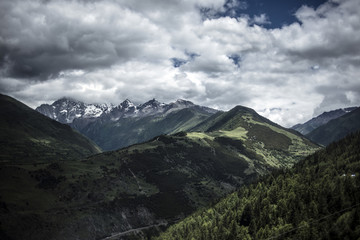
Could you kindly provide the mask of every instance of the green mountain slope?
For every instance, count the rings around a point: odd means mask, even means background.
[[[88,156],[92,154],[99,153],[101,149],[89,140],[73,130],[68,126],[57,122],[46,117],[14,99],[4,95],[0,95],[0,142],[1,148],[0,157],[0,161],[13,163],[17,162],[30,163],[46,161],[51,160],[70,159]]]
[[[286,167],[290,166],[295,162],[294,157],[298,160],[302,157],[308,155],[312,150],[318,146],[305,138],[295,131],[288,129],[282,127],[259,115],[252,109],[241,106],[238,106],[227,112],[215,114],[198,125],[191,129],[190,135],[196,135],[197,130],[203,132],[202,136],[218,137],[218,136],[231,138],[243,141],[244,145],[261,156],[270,165],[277,167]]]
[[[147,142],[115,151],[94,155],[82,160],[62,161],[34,165],[28,164],[2,166],[0,170],[0,180],[2,184],[0,189],[1,223],[2,234],[17,239],[101,239],[113,233],[120,233],[139,228],[155,226],[180,219],[199,208],[203,207],[233,191],[237,188],[274,169],[292,166],[296,161],[320,148],[302,137],[277,127],[268,120],[262,121],[255,112],[246,113],[235,110],[235,120],[230,120],[237,128],[218,128],[211,132],[181,132],[170,136],[160,135]]]
[[[279,127],[280,126],[263,117],[256,113],[253,109],[242,106],[237,106],[227,112],[220,112],[216,114],[194,127],[191,131],[198,131],[209,132],[219,130],[233,130],[238,127],[245,127],[248,122],[247,121],[246,116],[251,117],[254,121],[267,123],[274,126]]]
[[[212,207],[198,212],[171,227],[157,239],[235,239],[358,239],[360,235],[360,193],[359,189],[360,183],[360,132],[347,137],[339,142],[334,143],[301,161],[292,169],[278,171],[263,178],[256,183],[243,188],[225,198]]]
[[[319,127],[308,134],[306,136],[313,141],[326,146],[332,142],[337,141],[344,137],[350,133],[360,130],[360,108],[357,109],[340,117],[330,121],[324,125]]]
[[[134,144],[147,141],[156,136],[163,134],[170,134],[182,131],[186,131],[192,128],[212,115],[212,114],[199,107],[193,107],[191,108],[186,108],[163,115],[140,117],[122,118],[116,121],[105,121],[102,119],[77,119],[72,123],[70,125],[94,141],[104,150],[114,150]],[[87,124],[84,124],[85,121],[91,121]]]

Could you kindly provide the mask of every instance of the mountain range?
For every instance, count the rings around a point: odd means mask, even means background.
[[[148,116],[165,115],[171,112],[187,108],[196,108],[209,113],[215,113],[217,110],[196,105],[189,101],[179,99],[175,102],[167,104],[158,102],[155,98],[137,106],[128,99],[116,106],[112,104],[89,104],[70,98],[63,97],[52,104],[43,104],[36,108],[37,111],[49,117],[62,123],[71,123],[76,119],[99,118],[109,119],[112,121],[116,121],[122,118],[135,118]]]
[[[299,132],[304,135],[306,135],[314,130],[319,127],[327,123],[331,120],[338,118],[358,108],[356,107],[349,107],[351,108],[346,108],[338,109],[323,113],[318,116],[313,118],[306,122],[302,124],[297,124],[291,127],[293,129]]]
[[[171,135],[158,135],[145,142],[117,150],[91,155],[85,152],[80,156],[69,161],[62,157],[40,162],[14,162],[0,161],[0,235],[2,239],[104,239],[110,235],[121,236],[125,233],[145,229],[153,231],[162,226],[178,220],[198,209],[207,205],[235,190],[239,187],[249,183],[273,170],[290,167],[304,157],[321,148],[298,133],[284,128],[257,114],[254,110],[242,106],[238,106],[229,111],[214,113],[203,122],[190,124],[192,131],[181,131]],[[74,131],[68,126],[52,120],[21,104],[13,104],[6,117],[21,127],[25,118],[37,122],[38,118],[45,119],[32,129],[36,132],[41,131],[43,124],[56,123],[50,132],[57,132],[59,127],[71,130],[67,135],[60,135],[60,139],[74,138]],[[30,146],[19,145],[17,138],[12,138],[13,132],[7,130],[0,140],[15,148],[5,148],[2,155],[26,159],[22,154],[25,149],[31,155],[38,150]],[[166,116],[184,116],[183,112],[193,112],[193,108],[184,108],[178,111],[169,112]],[[56,151],[59,146],[49,144],[44,154]],[[75,148],[78,144],[74,141],[72,146],[68,146],[70,152],[80,152]],[[29,130],[19,128],[19,135]],[[26,110],[27,116],[19,114]]]
[[[69,125],[92,140],[105,151],[114,150],[150,140],[154,137],[163,134],[173,134],[182,131],[206,131],[206,125],[223,113],[207,107],[200,106],[188,101],[181,99],[169,104],[161,103],[154,99],[142,104],[136,105],[127,99],[118,105],[108,104],[88,104],[69,98],[63,98],[56,101],[52,104],[43,104],[35,109],[39,112],[55,120]],[[347,129],[341,128],[337,128],[336,132],[324,130],[328,123],[350,113],[359,108],[355,107],[339,109],[323,113],[302,124],[298,124],[290,128],[306,136],[311,140],[319,144],[326,145],[333,141],[337,140],[354,130],[359,128],[356,121],[347,124]]]
[[[68,124],[72,127],[91,139],[96,143],[104,150],[113,150],[148,140],[160,134],[170,134],[182,131],[187,131],[207,118],[218,111],[213,109],[193,104],[192,102],[184,100],[178,100],[170,104],[161,103],[154,99],[142,104],[136,105],[127,99],[123,102],[116,106],[111,104],[87,104],[73,99],[63,98],[56,101],[52,104],[44,104],[36,108],[37,111],[59,122]]]

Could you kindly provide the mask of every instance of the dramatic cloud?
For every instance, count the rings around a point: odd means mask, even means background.
[[[171,53],[170,47],[167,43],[166,36],[161,29],[138,13],[122,7],[111,1],[105,2],[101,1],[97,2],[55,1],[42,2],[38,1],[16,1],[12,3],[4,3],[1,25],[1,42],[3,46],[2,62],[9,68],[10,77],[45,79],[57,76],[61,70],[78,69],[92,70],[110,66],[140,58],[146,61],[156,58],[168,56],[163,55],[164,51]]]
[[[360,105],[360,5],[357,0],[331,0],[315,9],[304,5],[295,12],[298,21],[280,28],[266,28],[272,21],[265,12],[252,16],[240,13],[248,8],[247,1],[227,0],[196,0],[177,1],[173,0],[129,1],[103,0],[99,1],[71,0],[2,0],[0,6],[0,91],[18,98],[33,107],[45,102],[51,102],[63,96],[67,96],[88,102],[111,102],[116,104],[127,98],[139,103],[154,98],[166,102],[184,98],[196,103],[226,110],[238,105],[250,106],[266,117],[286,126],[306,121],[314,115],[334,108]]]

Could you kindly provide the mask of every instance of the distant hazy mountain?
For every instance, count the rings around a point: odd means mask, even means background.
[[[0,156],[0,161],[8,162],[21,161],[19,162],[29,163],[45,161],[63,160],[83,157],[100,152],[99,147],[67,125],[55,121],[44,116],[11,97],[0,94],[0,109],[1,113],[0,120],[0,143],[1,147]]]
[[[117,106],[105,104],[88,104],[67,98],[63,98],[50,105],[44,104],[37,108],[36,110],[47,116],[63,123],[67,123],[74,128],[97,143],[103,150],[114,150],[119,148],[146,141],[160,134],[169,134],[190,129],[204,120],[208,117],[217,112],[217,110],[193,104],[189,101],[181,100],[168,104],[158,102],[154,99],[139,105],[135,105],[128,99]]]
[[[16,239],[102,239],[116,232],[125,233],[129,230],[156,227],[163,223],[176,221],[197,209],[207,205],[233,191],[237,188],[272,170],[291,166],[305,156],[320,148],[302,136],[287,130],[258,115],[254,110],[239,106],[228,112],[217,113],[215,118],[206,123],[206,132],[200,131],[198,126],[196,132],[180,132],[173,135],[160,135],[146,142],[118,150],[99,154],[89,157],[85,160],[59,161],[55,164],[46,164],[34,166],[8,166],[0,168],[0,179],[4,186],[13,187],[0,187],[0,218],[3,235]],[[168,114],[168,119],[161,124],[174,125],[168,122],[185,122],[181,119],[196,112],[193,108],[185,108]]]
[[[317,128],[305,136],[313,141],[326,146],[332,142],[339,140],[344,137],[350,133],[360,130],[360,108],[355,109],[342,116],[329,121],[329,122]]]
[[[325,112],[318,116],[313,118],[310,120],[302,124],[298,124],[291,127],[293,129],[305,135],[309,133],[315,129],[329,122],[330,120],[335,119],[344,115],[356,109],[358,107],[351,107],[349,108],[339,109],[327,112]]]

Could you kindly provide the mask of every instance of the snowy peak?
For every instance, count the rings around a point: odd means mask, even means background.
[[[103,115],[112,121],[116,121],[120,119],[121,118],[125,118],[133,116],[136,112],[137,111],[136,109],[137,107],[128,99],[127,99],[111,110],[107,115]]]
[[[71,123],[74,119],[83,115],[84,114],[85,104],[81,102],[77,101],[67,98],[61,98],[53,103],[52,105],[44,104],[43,103],[40,107],[36,108],[37,111],[51,118],[63,123]]]
[[[39,112],[53,119],[63,123],[71,123],[78,118],[92,119],[101,118],[107,121],[107,120],[116,121],[122,118],[142,117],[151,116],[164,115],[186,108],[196,108],[199,110],[209,113],[215,113],[217,110],[196,105],[190,101],[179,99],[177,101],[167,104],[161,103],[154,98],[142,104],[136,105],[128,99],[125,100],[116,106],[107,104],[88,104],[69,98],[61,98],[50,105],[48,104],[43,104],[35,109]]]
[[[35,110],[49,117],[62,123],[71,123],[77,118],[95,118],[99,117],[103,114],[109,112],[113,107],[112,105],[102,104],[86,104],[82,102],[69,98],[61,98],[50,105],[48,104],[43,104]]]
[[[99,117],[103,114],[107,113],[111,111],[113,107],[112,105],[100,104],[86,104],[85,106],[84,114],[80,117],[87,118],[95,118]]]
[[[121,103],[120,104],[121,108],[125,109],[128,108],[136,106],[128,99],[127,99]]]
[[[163,103],[161,103],[155,99],[153,99],[143,104],[140,104],[137,108],[138,110],[137,115],[141,116],[145,116],[161,114],[165,113],[168,108],[168,105]]]
[[[143,104],[139,105],[139,109],[148,108],[158,108],[165,105],[166,104],[163,104],[158,101],[154,98],[155,99],[150,100],[147,102]]]

